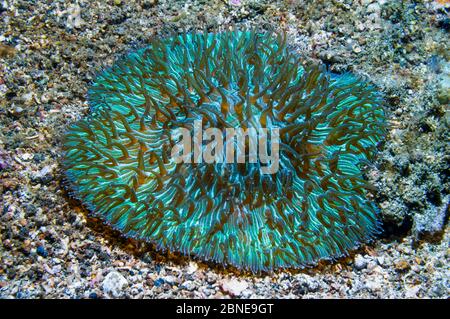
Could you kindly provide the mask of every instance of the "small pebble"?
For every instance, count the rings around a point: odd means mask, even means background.
[[[154,285],[157,287],[161,286],[164,282],[165,281],[161,278],[158,278],[155,282],[154,280]]]
[[[40,245],[39,245],[36,250],[36,253],[41,256],[45,258],[46,256],[47,258],[48,254],[44,246]]]
[[[110,272],[104,279],[102,285],[102,286],[104,293],[113,297],[121,297],[124,293],[124,289],[128,284],[127,280],[125,278],[121,273],[114,271]]]
[[[355,258],[354,265],[357,270],[361,270],[366,268],[368,263],[366,259],[361,255],[357,254]]]
[[[3,44],[0,43],[0,58],[12,58],[16,54],[17,50],[13,47]]]
[[[405,272],[409,270],[411,268],[409,263],[406,260],[402,259],[396,262],[395,262],[394,266],[396,271],[401,272]]]
[[[223,281],[221,286],[223,290],[233,296],[239,296],[244,290],[248,288],[248,283],[244,281],[236,279],[233,279],[229,280],[225,280]]]

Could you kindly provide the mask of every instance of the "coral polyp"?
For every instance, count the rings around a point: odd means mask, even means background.
[[[219,33],[193,33],[153,40],[148,46],[124,57],[98,76],[88,92],[92,115],[71,125],[64,141],[66,175],[73,194],[97,216],[125,235],[153,243],[159,248],[256,271],[309,266],[320,260],[339,257],[373,237],[378,231],[377,207],[366,197],[371,187],[363,177],[363,166],[371,161],[385,132],[385,116],[378,93],[365,81],[351,74],[333,75],[320,66],[302,64],[303,60],[287,48],[285,35],[250,31],[231,31]],[[279,128],[279,170],[272,174],[262,174],[262,163],[178,163],[170,156],[174,143],[169,132],[177,128],[192,129],[195,121],[201,121],[204,128]]]

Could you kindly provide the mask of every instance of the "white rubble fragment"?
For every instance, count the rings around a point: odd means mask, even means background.
[[[116,298],[122,296],[124,292],[124,288],[128,285],[128,283],[124,276],[119,273],[120,272],[112,271],[104,278],[102,285],[103,290],[106,295],[111,296]]]
[[[240,296],[243,291],[248,288],[248,284],[247,282],[235,279],[230,279],[232,280],[224,280],[222,283],[222,288],[223,290],[231,295],[236,296]]]

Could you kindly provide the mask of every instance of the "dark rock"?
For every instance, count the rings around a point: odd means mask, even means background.
[[[165,283],[164,279],[160,278],[158,278],[155,282],[154,280],[154,284],[157,288],[158,287]]]
[[[37,247],[36,252],[39,255],[45,258],[46,257],[48,256],[48,253],[45,248],[41,245]]]

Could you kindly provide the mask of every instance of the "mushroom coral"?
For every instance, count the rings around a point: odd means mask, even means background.
[[[288,49],[285,35],[268,32],[236,31],[216,33],[191,33],[151,40],[148,46],[127,55],[99,74],[89,90],[90,116],[71,125],[65,136],[63,165],[71,192],[94,214],[125,235],[154,243],[157,247],[258,272],[282,268],[296,268],[314,265],[320,260],[340,257],[375,235],[379,228],[377,207],[366,196],[373,187],[363,178],[363,167],[372,160],[385,133],[385,114],[379,93],[363,79],[350,74],[335,75],[316,65],[303,65],[303,59]],[[204,128],[279,128],[279,170],[273,174],[262,174],[262,163],[178,163],[170,156],[174,141],[169,132],[177,128],[193,129],[194,121],[201,121]]]

